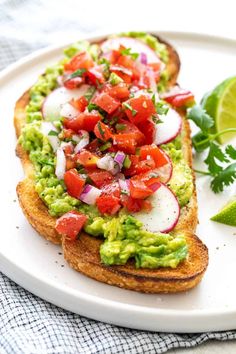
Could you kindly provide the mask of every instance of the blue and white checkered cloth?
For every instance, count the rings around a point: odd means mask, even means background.
[[[79,353],[163,353],[172,348],[190,348],[211,339],[216,339],[222,341],[236,339],[236,331],[198,334],[185,334],[155,333],[143,331],[131,330],[87,319],[78,315],[63,310],[38,298],[17,285],[0,273],[0,354],[24,353],[28,354]],[[78,0],[0,0],[0,70],[25,55],[37,49],[60,40],[70,39],[81,33],[88,33],[98,29],[100,21],[95,24],[93,16],[84,16],[84,11],[78,12]]]

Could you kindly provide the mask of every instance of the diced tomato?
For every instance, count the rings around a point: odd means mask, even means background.
[[[140,73],[138,69],[134,60],[129,56],[125,55],[122,55],[118,58],[117,63],[117,64],[121,66],[131,70],[132,72],[132,80],[139,79],[140,75]]]
[[[121,78],[125,83],[130,84],[132,80],[133,74],[132,70],[128,69],[118,65],[111,65],[110,67],[110,71],[113,72]]]
[[[104,92],[106,92],[112,97],[119,100],[126,99],[128,99],[130,94],[127,84],[121,82],[121,83],[118,84],[114,86],[110,85],[106,85],[104,89]]]
[[[123,119],[119,119],[118,123],[122,125],[122,128],[121,133],[124,134],[130,134],[130,138],[134,138],[136,141],[138,146],[144,143],[145,139],[145,137],[143,133],[137,128],[137,126],[132,123],[128,121]]]
[[[139,199],[132,198],[131,196],[123,195],[121,197],[121,202],[124,207],[130,212],[132,213],[139,212],[142,208],[142,204],[143,200]]]
[[[113,182],[109,184],[104,185],[102,189],[102,194],[111,195],[116,196],[114,197],[120,198],[121,191],[120,188],[119,183],[116,181],[114,181],[115,179],[113,175]]]
[[[84,78],[82,77],[76,77],[74,78],[68,79],[63,82],[64,87],[68,88],[66,89],[72,89],[70,90],[78,88],[84,81]]]
[[[154,193],[161,185],[160,180],[158,176],[155,177],[155,170],[151,170],[147,172],[142,174],[136,175],[131,178],[133,180],[141,181],[144,182],[147,187],[153,190]]]
[[[168,94],[164,97],[164,100],[172,105],[172,106],[177,107],[181,107],[191,105],[189,104],[194,103],[194,96],[190,91],[186,90],[183,90],[178,93]]]
[[[127,134],[114,134],[113,137],[113,145],[114,149],[123,151],[124,152],[128,154],[135,154],[137,143],[134,137],[131,136],[133,135]]]
[[[147,187],[145,183],[143,181],[134,179],[131,179],[130,182],[130,194],[132,198],[139,199],[144,199],[149,196],[153,194],[153,190],[151,188]]]
[[[169,161],[166,154],[154,144],[150,145],[145,145],[140,148],[140,156],[141,160],[145,160],[149,158],[147,157],[150,157],[155,161],[156,167],[161,167],[167,164]]]
[[[113,113],[120,105],[120,102],[107,94],[108,93],[101,93],[101,94],[97,96],[94,100],[94,103],[98,105],[98,106],[104,110],[109,114]]]
[[[111,50],[111,51],[104,53],[103,52],[102,58],[104,58],[109,61],[110,64],[115,64],[120,56],[120,52],[117,50]]]
[[[142,210],[146,211],[144,212],[149,212],[151,211],[153,207],[151,202],[148,200],[142,200]]]
[[[87,99],[83,96],[80,97],[80,98],[76,100],[74,99],[73,98],[70,102],[70,104],[80,112],[84,112],[84,111],[86,108],[88,104],[88,103]]]
[[[98,111],[94,110],[90,112],[89,113],[87,110],[82,113],[79,114],[77,118],[72,119],[64,118],[63,124],[67,129],[71,129],[76,132],[77,132],[82,129],[83,130],[85,130],[89,132],[93,131],[96,124],[102,118]]]
[[[131,164],[129,168],[126,168],[124,172],[125,176],[132,176],[136,174],[136,167],[139,161],[139,156],[135,155],[129,155],[129,159],[131,162]]]
[[[101,214],[105,214],[112,215],[116,214],[121,207],[120,200],[120,199],[112,195],[113,196],[110,196],[105,194],[100,196],[99,196],[96,201],[96,204]]]
[[[96,86],[100,85],[98,84],[102,84],[106,81],[105,80],[103,73],[103,67],[98,65],[97,66],[93,67],[86,72],[86,78],[87,76],[90,82],[90,83]]]
[[[94,129],[94,133],[96,136],[98,138],[103,141],[107,141],[108,140],[112,137],[112,133],[110,129],[107,125],[102,122],[99,121],[96,125]]]
[[[76,169],[72,169],[67,171],[66,171],[64,175],[64,181],[69,195],[75,198],[79,198],[79,197],[82,192],[83,188],[85,184],[85,179],[81,177],[81,176]]]
[[[86,150],[87,150],[98,155],[102,154],[101,153],[100,148],[101,145],[98,139],[94,139],[93,141],[86,146]]]
[[[66,169],[67,171],[75,168],[76,166],[76,162],[74,161],[74,157],[72,155],[68,155],[66,158]]]
[[[149,118],[154,114],[156,113],[154,104],[153,103],[150,97],[149,97],[145,95],[140,95],[140,96],[132,98],[126,101],[126,103],[131,107],[129,108],[123,104],[125,111],[126,114],[131,122],[137,124],[145,122]]]
[[[64,235],[70,239],[71,240],[75,240],[78,234],[81,230],[86,222],[88,218],[87,216],[74,210],[71,210],[63,215],[58,219],[57,219],[55,228],[58,233]]]
[[[100,188],[100,189],[105,186],[109,184],[114,181],[114,176],[110,173],[107,171],[102,171],[98,169],[88,172],[88,175],[96,187]]]
[[[96,155],[86,150],[82,150],[82,151],[75,155],[75,161],[85,167],[92,168],[92,167],[96,167],[97,162],[99,159]]]
[[[141,161],[138,162],[135,167],[135,174],[139,174],[144,173],[148,171],[153,170],[155,167],[155,161],[151,158],[149,159],[148,159]]]
[[[152,68],[148,67],[146,67],[143,71],[137,84],[139,88],[150,88],[154,90],[156,89],[157,80],[158,82],[159,80],[159,76],[154,72]]]
[[[94,63],[91,57],[88,52],[81,52],[73,57],[69,62],[64,64],[64,68],[66,72],[67,71],[73,72],[79,69],[89,69],[93,67],[94,65]]]
[[[144,123],[146,124],[139,124],[138,127],[140,131],[144,134],[145,140],[144,144],[148,145],[153,143],[156,131],[156,127],[153,121],[148,120]]]

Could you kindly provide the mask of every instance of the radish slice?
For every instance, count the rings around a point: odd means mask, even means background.
[[[50,144],[52,147],[54,152],[56,152],[60,144],[60,142],[57,136],[55,135],[47,135],[52,131],[58,134],[58,132],[54,125],[50,122],[44,122],[44,120],[41,124],[41,125],[40,129],[43,135],[47,136],[48,139]]]
[[[69,103],[65,103],[62,107],[61,111],[60,112],[60,117],[65,117],[71,119],[73,119],[77,117],[79,113],[79,111]]]
[[[88,89],[90,85],[82,85],[77,89],[70,90],[63,87],[61,87],[56,89],[49,94],[45,99],[43,103],[42,109],[42,113],[45,120],[50,121],[58,120],[61,116],[61,113],[62,107],[72,99],[77,99],[84,95]]]
[[[111,50],[118,50],[120,46],[121,45],[125,47],[126,48],[131,48],[132,53],[137,53],[142,54],[142,58],[145,54],[148,65],[150,63],[160,63],[160,60],[158,56],[150,47],[140,40],[135,38],[125,37],[114,37],[116,38],[111,38],[105,41],[101,44],[101,48],[104,53],[108,52]]]
[[[162,122],[162,123],[156,125],[156,134],[154,139],[154,143],[158,145],[164,144],[169,142],[173,140],[180,133],[182,125],[182,121],[181,117],[174,109],[170,108],[169,109],[166,115],[161,115],[159,116]]]
[[[160,149],[165,156],[168,161],[168,163],[161,167],[155,169],[155,171],[160,179],[161,182],[164,183],[168,183],[172,175],[173,169],[173,165],[171,160],[169,156],[161,149]]]
[[[62,180],[64,177],[65,172],[66,168],[66,158],[64,152],[62,148],[60,148],[57,150],[56,159],[56,166],[55,173],[58,179]]]
[[[161,183],[161,185],[153,195],[149,199],[153,206],[152,210],[148,213],[144,212],[135,213],[134,216],[143,223],[145,228],[149,231],[154,233],[159,232],[167,233],[171,231],[176,225],[179,219],[180,213],[180,207],[176,197],[170,189],[165,185]]]

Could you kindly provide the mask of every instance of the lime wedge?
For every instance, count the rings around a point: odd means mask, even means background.
[[[228,225],[232,226],[236,226],[236,196],[231,200],[221,209],[219,213],[212,217],[211,220]]]
[[[236,77],[232,77],[227,79],[221,83],[210,92],[204,96],[201,103],[203,107],[207,112],[215,121],[215,133],[230,128],[236,128]],[[236,133],[227,133],[218,137],[219,143],[223,144],[227,142],[236,136]]]

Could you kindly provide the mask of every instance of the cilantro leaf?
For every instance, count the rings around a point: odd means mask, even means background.
[[[214,121],[212,117],[206,113],[206,112],[200,105],[196,105],[190,109],[187,114],[187,118],[191,120],[204,132],[208,132],[210,128],[214,126]]]
[[[50,130],[48,134],[48,136],[58,136],[59,133],[57,131],[51,130]]]
[[[130,110],[132,114],[132,116],[135,116],[137,114],[137,110],[133,109],[130,104],[129,104],[126,102],[124,102],[123,105],[126,109]]]
[[[234,160],[236,160],[236,147],[235,149],[232,145],[228,145],[225,150],[225,151],[230,158]]]
[[[205,133],[201,131],[197,132],[192,138],[192,140],[193,146],[196,151],[197,152],[201,152],[208,148],[210,144],[210,142],[208,138],[208,134]]]
[[[217,161],[222,162],[229,162],[229,160],[225,154],[221,149],[219,145],[214,142],[211,142],[210,145],[209,152],[207,157],[204,161],[208,166],[209,172],[214,176],[216,175],[223,170],[223,167],[217,163]]]
[[[233,163],[219,173],[214,178],[211,182],[211,186],[212,190],[216,193],[222,192],[225,186],[228,186],[233,183],[236,179],[236,163]]]
[[[82,77],[82,76],[87,70],[83,68],[81,69],[79,69],[74,72],[70,75],[70,79],[77,77]]]
[[[85,92],[84,96],[89,103],[92,98],[96,90],[97,89],[93,86],[90,86],[86,92]]]
[[[131,58],[135,60],[139,57],[139,53],[132,53],[131,50],[133,49],[129,48],[125,48],[120,51],[121,55],[127,55],[131,56]]]

